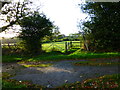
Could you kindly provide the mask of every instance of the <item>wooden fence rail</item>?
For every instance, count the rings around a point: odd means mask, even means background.
[[[48,45],[48,48],[45,49],[48,49],[52,47],[57,48],[59,48],[61,50],[65,50],[65,52],[68,52],[68,50],[73,49],[79,49],[83,46],[83,42],[77,41],[78,42],[74,41],[67,41],[69,42],[64,42],[61,48],[59,44],[57,45],[56,43]],[[9,43],[7,44],[2,44],[2,48],[6,47],[10,49],[15,49],[19,48],[19,45],[15,43]],[[45,47],[45,46],[44,45],[44,47]],[[62,49],[62,47],[63,47],[63,48]]]
[[[12,48],[18,48],[19,46],[18,45],[14,43],[15,44],[2,44],[2,48],[7,47],[11,49]]]
[[[72,41],[68,42],[65,42],[65,52],[66,52],[70,49],[75,49],[73,48],[80,49],[82,47],[83,43],[84,42],[77,42]]]

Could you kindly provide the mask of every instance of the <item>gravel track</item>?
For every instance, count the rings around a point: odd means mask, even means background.
[[[32,83],[42,85],[46,87],[48,85],[50,85],[50,87],[54,88],[62,85],[65,84],[65,80],[69,81],[66,83],[73,83],[77,81],[82,81],[87,79],[92,78],[98,77],[103,75],[112,74],[120,73],[119,71],[118,73],[118,68],[117,64],[116,66],[76,66],[72,64],[72,63],[81,61],[81,60],[76,60],[72,61],[66,60],[67,61],[51,62],[54,64],[51,66],[42,68],[40,67],[33,67],[25,68],[20,65],[14,63],[8,64],[3,64],[3,72],[8,72],[13,74],[13,73],[17,74],[13,77],[11,77],[11,79],[15,79],[20,81],[25,80],[31,81]],[[87,60],[83,60],[82,61],[86,61]],[[13,67],[10,66],[12,65]],[[7,68],[10,67],[12,68]]]

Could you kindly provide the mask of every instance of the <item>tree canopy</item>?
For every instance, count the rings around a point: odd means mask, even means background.
[[[88,29],[84,29],[88,32],[89,32],[90,37],[88,38],[90,41],[89,46],[91,49],[92,50],[96,50],[113,51],[117,51],[115,50],[119,51],[120,50],[119,48],[120,44],[119,40],[120,42],[120,29],[119,31],[120,27],[119,23],[120,21],[120,2],[89,2],[81,6],[82,11],[85,13],[89,14],[90,18],[87,22],[83,22],[84,28],[86,27]]]
[[[44,14],[39,14],[39,12],[34,12],[34,13],[28,16],[23,18],[20,23],[21,28],[22,26],[21,32],[19,36],[19,38],[21,38],[24,42],[25,49],[29,52],[35,54],[40,53],[42,51],[41,42],[42,38],[47,35],[51,35],[53,27],[54,27],[53,23],[48,19],[46,17]]]
[[[5,4],[2,8],[0,14],[2,17],[5,16],[3,17],[7,17],[5,18],[1,18],[1,21],[5,21],[3,22],[8,23],[3,26],[2,27],[2,31],[5,31],[7,28],[12,26],[16,24],[19,24],[19,21],[25,16],[30,15],[28,14],[32,13],[32,10],[27,6],[33,3],[32,2],[26,1],[22,2],[13,2],[5,3]]]
[[[25,2],[10,2],[9,4],[5,4],[1,11],[1,15],[2,15],[7,18],[4,18],[0,19],[7,23],[6,25],[2,27],[2,31],[4,31],[9,27],[11,27],[15,25],[20,25],[21,29],[22,28],[19,35],[19,38],[21,38],[23,42],[22,42],[24,47],[24,51],[25,49],[28,53],[33,54],[40,54],[38,53],[42,52],[41,41],[44,36],[49,35],[47,36],[51,35],[53,27],[55,26],[53,24],[43,13],[39,13],[39,8],[37,8],[33,9],[33,7],[29,7],[33,5],[33,3],[28,1],[28,0],[23,1]],[[34,7],[36,7],[35,5]]]

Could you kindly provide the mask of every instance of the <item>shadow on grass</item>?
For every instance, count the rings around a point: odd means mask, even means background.
[[[104,58],[116,58],[114,57],[120,58],[120,52],[110,52],[106,53],[108,52],[104,53],[97,53],[87,52],[83,52],[77,51],[70,54],[67,54],[67,55],[64,53],[62,53],[58,51],[53,51],[51,52],[43,53],[37,56],[31,57],[27,56],[13,55],[3,55],[2,60],[4,62],[10,62],[25,61],[53,61],[68,60],[76,60],[85,59],[89,59]]]

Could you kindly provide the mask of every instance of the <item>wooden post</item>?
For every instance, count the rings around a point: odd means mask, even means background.
[[[11,48],[9,42],[8,44],[9,50]]]
[[[70,43],[70,48],[72,48],[72,40]]]
[[[85,36],[83,35],[84,42],[85,48],[86,46],[87,51],[89,51],[88,44],[87,44]]]
[[[68,41],[67,46],[67,50],[71,48],[70,47],[69,48],[70,44]]]
[[[68,47],[67,49],[68,46],[66,41],[65,44],[65,52],[67,52]]]
[[[81,40],[80,42],[80,49],[81,47]]]

